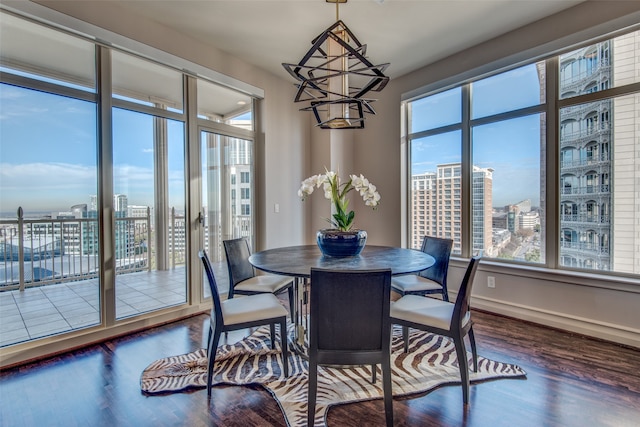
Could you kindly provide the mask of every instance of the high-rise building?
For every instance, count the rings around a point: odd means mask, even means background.
[[[414,228],[412,234],[412,247],[419,248],[425,235],[449,238],[454,241],[453,252],[460,253],[462,245],[461,212],[462,191],[461,170],[461,163],[439,164],[436,171],[412,176],[412,211]],[[492,246],[492,217],[492,177],[493,169],[474,166],[473,171],[473,178],[472,195],[474,216],[472,220],[474,251],[482,250],[489,251]]]
[[[494,256],[493,249],[492,219],[493,201],[493,169],[474,166],[473,171],[472,198],[473,210],[472,225],[473,253],[483,252],[490,256]]]
[[[114,194],[113,199],[114,197],[114,210],[118,213],[119,213],[123,212],[125,217],[128,211],[128,199],[126,195],[122,194]]]
[[[636,94],[586,103],[561,109],[560,116],[560,174],[561,178],[560,201],[560,262],[562,266],[633,273],[640,273],[640,197],[635,184],[640,176],[640,162],[637,151],[637,142],[640,133],[637,113],[640,102],[640,95]],[[638,31],[594,44],[560,56],[560,97],[564,99],[583,94],[596,92],[636,82],[635,64],[639,61],[636,47],[640,42]]]
[[[560,201],[561,214],[560,219],[560,263],[565,266],[603,270],[610,270],[611,209],[612,205],[610,186],[611,182],[612,100],[604,100],[561,109],[560,116],[560,172],[561,178]],[[560,97],[564,98],[609,88],[612,82],[611,68],[612,42],[608,40],[575,51],[560,57]]]
[[[437,210],[436,194],[435,190],[437,181],[435,172],[416,175],[412,176],[412,213],[413,217],[412,221],[413,227],[411,247],[416,248],[421,247],[423,237],[427,235],[433,236],[437,235],[437,219],[434,214]]]
[[[637,187],[640,180],[640,152],[639,148],[640,136],[640,92],[635,94],[614,98],[612,102],[613,116],[612,139],[613,137],[611,162],[614,172],[611,180],[614,190],[612,200],[612,218],[611,243],[613,248],[611,252],[611,269],[615,271],[636,274],[640,273],[640,192]],[[638,65],[640,61],[639,49],[640,43],[640,32],[636,31],[616,38],[612,40],[612,57],[613,65],[612,82],[615,87],[638,82]]]
[[[426,215],[430,220],[435,219],[437,227],[436,236],[443,238],[449,238],[454,240],[453,251],[457,253],[461,251],[461,196],[461,167],[460,163],[454,163],[450,164],[442,164],[437,166],[436,174],[437,178],[435,189],[436,193],[436,209],[429,215],[428,211]]]
[[[538,212],[524,212],[519,215],[519,228],[525,230],[535,230],[540,224],[540,217]]]

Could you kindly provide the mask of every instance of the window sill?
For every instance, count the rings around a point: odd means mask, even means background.
[[[486,273],[491,273],[512,276],[523,277],[578,286],[583,286],[640,294],[640,279],[623,276],[614,275],[610,273],[602,273],[598,274],[594,273],[565,270],[553,269],[528,265],[500,262],[488,260],[482,260],[478,267],[478,270]],[[457,258],[451,257],[451,265],[456,267],[465,268],[468,261],[462,258]]]

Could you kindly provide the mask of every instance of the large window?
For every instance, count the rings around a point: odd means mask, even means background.
[[[185,157],[185,133],[182,115],[171,115],[170,112],[183,113],[183,76],[179,71],[115,50],[112,54],[112,92],[115,104],[123,108],[112,108],[113,148],[113,182],[115,221],[116,289],[116,318],[118,319],[187,302],[186,284]],[[144,112],[134,111],[145,106]],[[147,272],[143,276],[136,272]]]
[[[560,165],[560,203],[564,208],[560,214],[560,265],[595,270],[608,270],[626,273],[640,273],[640,232],[636,229],[640,219],[639,208],[640,197],[637,184],[640,179],[640,136],[639,132],[640,94],[637,92],[608,97],[605,91],[600,98],[591,102],[581,102],[581,96],[615,87],[623,89],[640,81],[640,32],[635,32],[574,50],[559,57],[559,98],[565,100],[559,113],[560,138],[559,149],[563,155]],[[567,206],[571,206],[571,214],[567,216]]]
[[[0,94],[0,301],[0,347],[93,326],[100,323],[99,240],[97,216],[90,214],[91,196],[98,192],[97,150],[97,108],[95,100],[95,49],[91,43],[25,22],[12,16],[2,16],[2,52]],[[72,61],[55,61],[52,52],[65,48]],[[24,42],[33,44],[31,51],[22,47]]]
[[[156,310],[165,315],[173,310],[180,316],[198,311],[206,296],[196,275],[187,275],[187,265],[200,265],[195,253],[190,253],[189,241],[200,247],[207,247],[189,224],[207,224],[203,214],[207,200],[189,191],[198,180],[198,166],[189,175],[189,124],[205,124],[209,129],[230,131],[239,137],[224,137],[224,162],[234,179],[241,172],[232,209],[221,213],[219,222],[228,224],[229,236],[243,235],[252,240],[254,231],[251,220],[253,136],[253,97],[185,73],[178,67],[164,65],[141,57],[102,46],[96,46],[94,42],[16,17],[2,11],[0,76],[0,348],[59,334],[73,334],[90,341],[94,330],[102,335],[104,327],[118,326],[118,334],[142,316],[146,325]],[[192,157],[198,158],[198,135],[191,135]],[[226,289],[227,276],[221,273],[219,287]],[[192,211],[191,223],[187,215],[189,204]]]
[[[539,76],[544,71],[544,64],[534,64],[417,100],[410,103],[411,155],[411,245],[419,249],[424,236],[429,235],[454,239],[453,254],[462,255],[464,245],[473,253],[483,252],[485,256],[541,262],[540,237],[541,149],[544,145],[542,105],[544,87]],[[471,182],[468,201],[463,199],[463,168],[469,169]],[[462,218],[462,209],[470,210],[470,238],[465,240]],[[470,147],[471,162],[462,159],[463,146]],[[519,87],[521,96],[514,94]]]
[[[462,238],[461,225],[461,204],[462,198],[461,187],[462,183],[461,170],[461,134],[460,129],[415,139],[412,144],[412,166],[413,170],[412,183],[411,217],[414,231],[411,240],[412,247],[417,249],[421,247],[423,237],[427,235],[453,239],[454,245],[452,250],[453,254],[460,254]]]
[[[543,114],[529,114],[517,118],[507,119],[472,127],[473,162],[472,211],[473,251],[482,250],[484,255],[488,257],[512,259],[537,263],[544,262],[540,245],[542,233],[540,217],[544,207],[541,203],[541,149],[544,145],[544,136],[540,134],[544,120]]]
[[[527,65],[407,102],[410,150],[409,236],[412,247],[418,248],[424,234],[454,238],[454,253],[466,255],[482,251],[485,257],[562,268],[640,274],[640,215],[637,183],[640,179],[640,138],[638,133],[640,112],[640,32],[631,33],[587,46],[545,61]],[[551,103],[546,99],[547,87],[559,87]],[[548,170],[548,158],[557,158],[558,171]],[[558,123],[557,134],[547,127],[547,123]],[[558,212],[549,211],[547,205],[558,206]],[[548,69],[557,69],[559,74],[547,73]],[[546,202],[557,197],[557,205]],[[550,235],[550,230],[557,230],[557,235]],[[556,254],[551,260],[546,253]]]
[[[113,108],[114,198],[117,275],[116,280],[116,317],[121,318],[186,302],[186,274],[184,156],[184,127],[182,122],[131,111]],[[150,273],[141,276],[135,272],[145,272]]]

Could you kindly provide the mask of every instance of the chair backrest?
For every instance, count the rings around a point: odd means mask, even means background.
[[[255,271],[253,267],[249,262],[248,259],[251,254],[249,248],[248,242],[246,238],[237,238],[223,241],[228,268],[230,288],[229,293],[230,297],[233,296],[233,289],[235,285],[245,280],[255,276]]]
[[[440,238],[431,236],[424,236],[421,251],[435,257],[435,264],[431,267],[419,273],[419,275],[426,278],[434,281],[442,285],[446,288],[446,281],[450,257],[453,244],[453,239]]]
[[[211,321],[216,323],[220,325],[224,324],[222,316],[221,303],[217,285],[211,264],[209,258],[204,250],[200,250],[198,254],[203,263],[204,269],[207,277],[211,292],[213,303],[211,317]]]
[[[460,328],[463,326],[465,317],[469,311],[471,291],[477,268],[481,257],[475,256],[471,258],[462,281],[456,298],[452,321],[452,328]]]
[[[357,363],[351,355],[364,352],[389,352],[391,328],[389,313],[390,303],[391,269],[351,271],[326,270],[311,268],[309,353],[332,352],[340,353],[334,363],[350,364]],[[319,363],[332,363],[330,358],[318,357]]]

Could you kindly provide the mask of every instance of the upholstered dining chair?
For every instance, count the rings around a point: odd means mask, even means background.
[[[294,311],[293,278],[271,274],[256,275],[255,270],[248,260],[251,254],[247,238],[238,238],[223,241],[228,268],[229,280],[229,287],[228,298],[232,299],[236,294],[241,295],[252,295],[264,293],[271,293],[277,295],[286,291],[288,292],[290,314],[293,316]]]
[[[463,396],[463,402],[467,405],[469,397],[469,369],[464,337],[468,335],[472,350],[473,362],[473,369],[477,373],[477,351],[473,331],[469,304],[472,286],[480,257],[471,258],[459,289],[455,303],[413,295],[405,295],[391,305],[390,314],[392,324],[397,324],[403,326],[404,351],[408,352],[409,336],[409,328],[419,329],[452,338],[454,343],[459,366]]]
[[[318,365],[372,365],[372,382],[376,381],[376,365],[381,364],[386,422],[389,427],[393,425],[390,353],[391,326],[389,317],[391,269],[373,270],[328,270],[311,268],[309,346],[308,425],[312,426],[315,417]]]
[[[402,296],[407,295],[416,295],[441,294],[444,301],[449,301],[447,285],[447,277],[449,262],[454,240],[429,236],[425,236],[420,250],[436,258],[433,266],[423,271],[416,275],[405,275],[392,278],[392,289]]]
[[[286,324],[287,311],[273,294],[260,294],[229,300],[221,301],[212,267],[208,257],[205,252],[201,250],[199,256],[203,263],[211,291],[213,303],[211,316],[207,349],[208,359],[207,384],[207,395],[211,396],[211,391],[214,362],[221,333],[224,332],[265,325],[270,325],[271,341],[271,348],[275,349],[275,325],[279,324],[284,374],[288,378],[288,348]]]

